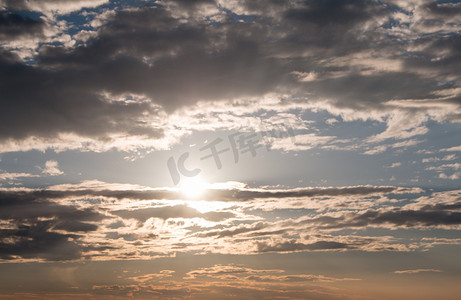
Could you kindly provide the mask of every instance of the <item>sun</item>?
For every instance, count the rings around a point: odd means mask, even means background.
[[[209,185],[207,182],[199,178],[188,178],[183,180],[180,185],[180,190],[186,197],[191,198],[197,198],[203,195],[206,190],[208,189]]]

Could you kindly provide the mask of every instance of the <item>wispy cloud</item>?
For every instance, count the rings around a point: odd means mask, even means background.
[[[434,272],[438,273],[442,272],[441,270],[433,269],[413,269],[411,270],[398,270],[393,272],[396,274],[416,274],[424,272]]]

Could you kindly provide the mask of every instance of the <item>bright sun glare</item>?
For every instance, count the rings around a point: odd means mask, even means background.
[[[202,180],[198,178],[186,178],[180,185],[180,189],[182,193],[186,196],[190,198],[196,198],[202,195],[208,187],[209,184],[203,180]]]

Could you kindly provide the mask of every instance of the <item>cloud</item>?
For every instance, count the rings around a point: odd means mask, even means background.
[[[285,242],[268,245],[267,243],[263,242],[257,244],[257,252],[263,253],[266,252],[286,252],[303,251],[310,250],[308,251],[323,250],[331,250],[352,249],[356,249],[356,246],[338,242],[332,241],[320,241],[308,244],[296,242],[295,239],[291,241]]]
[[[347,213],[337,217],[331,217],[327,216],[304,220],[302,223],[306,224],[310,223],[315,224],[321,228],[328,229],[353,228],[378,227],[388,227],[392,228],[403,227],[418,227],[422,228],[427,227],[458,227],[461,223],[461,212],[457,211],[446,210],[443,206],[435,206],[420,210],[407,210],[403,209],[381,210],[369,210],[362,212],[353,214]]]
[[[236,228],[230,229],[226,229],[210,231],[204,233],[200,233],[196,236],[203,237],[211,237],[215,236],[218,238],[228,237],[232,237],[239,234],[251,232],[260,230],[268,227],[269,225],[267,223],[259,222],[255,224],[251,224],[250,226],[241,225]],[[271,232],[270,231],[269,235],[273,235],[275,233]]]
[[[37,149],[75,149],[83,147],[89,150],[106,151],[113,148],[131,151],[142,149],[166,149],[188,132],[187,128],[177,127],[171,118],[178,109],[201,103],[211,105],[216,102],[251,98],[261,99],[270,94],[275,95],[283,105],[297,104],[312,108],[324,109],[346,121],[371,119],[386,123],[387,129],[371,137],[369,142],[381,142],[388,139],[406,139],[428,133],[427,121],[434,120],[439,122],[459,119],[459,91],[456,82],[459,57],[457,50],[459,22],[455,22],[456,13],[450,15],[446,6],[417,3],[412,20],[408,12],[397,9],[401,2],[390,5],[374,1],[306,1],[298,3],[232,1],[232,3],[205,1],[177,1],[126,9],[118,7],[107,9],[91,35],[83,44],[75,32],[90,31],[81,24],[73,24],[72,30],[61,24],[54,41],[46,41],[40,47],[30,46],[27,54],[14,51],[0,54],[0,78],[4,85],[0,86],[2,109],[0,125],[0,139],[5,151]],[[108,1],[2,1],[2,6],[12,10],[40,11],[48,16],[78,11],[85,7],[94,9]],[[4,12],[3,32],[17,44],[6,49],[26,49],[26,42],[15,38],[24,35],[40,36],[42,22]],[[433,23],[440,14],[446,14],[447,20],[436,21],[450,34],[435,32],[423,33],[425,17]],[[313,137],[306,134],[299,137],[300,149],[309,147],[312,142],[324,145],[329,137]],[[307,81],[295,74],[314,74]],[[202,130],[215,126],[204,121]],[[280,150],[290,147],[282,143]]]
[[[68,224],[67,222],[94,221],[100,220],[104,217],[92,209],[88,208],[81,210],[73,206],[61,205],[50,201],[51,197],[47,197],[47,193],[43,193],[40,191],[27,191],[17,190],[13,189],[2,189],[0,192],[0,205],[2,209],[0,213],[0,218],[3,220],[22,221],[29,220],[37,220],[43,218],[47,219],[50,218],[54,220],[53,224],[57,224],[61,222]]]
[[[19,37],[30,36],[39,36],[43,34],[45,23],[41,20],[36,20],[29,17],[14,13],[8,12],[0,11],[0,41],[5,40],[14,39]]]
[[[440,171],[446,169],[451,169],[456,170],[461,169],[461,163],[454,163],[452,164],[445,164],[435,167],[428,167],[425,169],[430,170],[438,170]]]
[[[35,177],[39,177],[39,175],[37,175],[29,173],[12,173],[6,172],[4,173],[0,173],[0,180],[15,180],[19,178]]]
[[[332,234],[349,227],[364,231],[367,227],[386,228],[435,228],[456,229],[461,223],[458,191],[428,194],[415,199],[421,193],[420,189],[410,188],[365,186],[330,188],[301,188],[284,190],[265,188],[249,188],[242,184],[219,184],[201,202],[185,200],[177,189],[160,188],[154,189],[136,185],[87,181],[80,184],[68,184],[52,186],[47,189],[5,188],[0,189],[0,219],[2,226],[0,245],[3,260],[17,261],[72,260],[89,259],[93,260],[118,259],[146,259],[173,256],[177,253],[253,254],[275,252],[279,253],[305,251],[408,251],[412,249],[428,249],[437,243],[429,240],[412,241],[395,239],[391,236],[364,236],[348,234]],[[289,211],[286,217],[272,221],[268,216],[283,210]],[[69,248],[68,255],[59,252],[65,248]],[[398,201],[392,197],[403,198]]]
[[[461,151],[461,144],[460,146],[456,146],[448,148],[441,149],[440,151],[445,151],[449,152],[454,151],[452,152],[457,151]]]
[[[188,271],[182,279],[175,278],[176,272],[169,270],[165,270],[155,273],[129,277],[129,273],[123,275],[124,283],[113,285],[101,285],[93,286],[93,294],[100,295],[115,295],[137,297],[161,298],[168,297],[177,297],[199,299],[219,298],[252,299],[256,297],[267,298],[281,297],[319,299],[353,299],[354,296],[347,291],[339,291],[334,283],[344,281],[361,280],[356,278],[338,278],[321,275],[309,274],[291,274],[279,269],[257,269],[242,265],[228,265],[216,264],[212,266],[193,269]]]
[[[47,14],[55,13],[60,14],[66,14],[71,12],[80,10],[85,7],[90,8],[96,7],[109,2],[108,0],[0,0],[0,8],[15,10],[20,10],[38,11]]]
[[[388,168],[395,168],[401,166],[401,163],[399,162],[395,162],[395,163],[390,164],[392,165],[386,166],[384,167]]]
[[[353,186],[349,187],[340,187],[336,188],[332,187],[320,188],[299,188],[283,190],[246,189],[236,190],[229,194],[228,191],[220,191],[218,190],[214,191],[214,195],[219,195],[222,202],[223,201],[227,200],[242,201],[247,201],[257,199],[270,199],[314,197],[319,196],[335,196],[358,195],[368,195],[384,193],[407,193],[420,192],[421,190],[416,189],[386,186]]]
[[[453,160],[457,158],[456,155],[457,154],[449,154],[451,155],[446,155],[443,157],[435,157],[423,158],[422,161],[424,163],[430,162],[443,161]],[[456,165],[455,163],[454,165]]]
[[[9,130],[0,130],[0,137],[4,139],[32,136],[36,135],[40,137],[57,137],[58,133],[72,132],[89,137],[108,133],[121,130],[119,126],[127,125],[126,130],[130,131],[129,121],[133,116],[129,114],[140,114],[144,111],[150,110],[149,105],[145,103],[107,103],[102,96],[84,89],[79,90],[75,80],[62,73],[61,75],[45,70],[25,66],[21,66],[14,62],[15,58],[0,55],[0,63],[4,72],[0,72],[0,77],[9,81],[9,86],[2,86],[2,104],[4,108],[4,121],[10,124]],[[152,129],[142,133],[154,136],[159,136],[161,130]],[[8,79],[7,72],[12,72],[17,75]],[[19,89],[20,86],[29,86],[27,91]],[[108,119],[113,119],[117,121],[111,125]],[[23,119],[28,117],[28,123]],[[33,110],[38,113],[30,114]],[[143,126],[136,126],[139,130]],[[91,116],[87,114],[91,110]],[[49,108],[53,106],[53,111]]]
[[[398,270],[393,272],[396,274],[415,274],[423,272],[442,272],[441,270],[433,269],[414,269],[412,270]]]
[[[50,231],[53,222],[37,221],[32,225],[27,225],[23,224],[19,225],[14,229],[1,229],[0,232],[2,239],[0,243],[0,258],[3,260],[40,259],[54,261],[76,259],[81,257],[82,247],[71,240],[76,236],[69,234],[62,234]]]
[[[186,273],[185,278],[194,279],[205,276],[209,277],[218,278],[223,277],[227,275],[237,275],[241,276],[248,275],[260,274],[283,273],[283,270],[273,269],[275,270],[257,270],[241,266],[233,265],[216,265],[206,268],[202,268],[195,270],[190,271]]]
[[[271,145],[271,149],[279,149],[285,151],[302,151],[307,150],[326,144],[336,138],[332,136],[319,136],[315,134],[305,134],[303,135],[297,135],[293,137],[278,139],[274,140]]]
[[[59,162],[50,160],[51,161],[46,161],[44,170],[43,168],[42,171],[42,173],[50,176],[56,176],[64,174],[58,167],[58,163]]]
[[[135,185],[123,184],[111,184],[95,181],[89,181],[79,184],[69,184],[53,186],[45,190],[38,190],[22,188],[4,188],[0,190],[0,219],[4,225],[1,235],[1,258],[5,260],[73,260],[85,257],[95,259],[107,257],[130,258],[144,258],[169,255],[174,251],[234,251],[233,247],[238,246],[241,253],[250,253],[256,245],[246,243],[255,237],[262,238],[280,236],[294,229],[260,221],[254,223],[258,218],[242,211],[236,204],[246,203],[250,200],[278,199],[321,196],[364,195],[374,195],[378,193],[407,192],[407,189],[391,187],[366,187],[280,190],[268,191],[261,189],[247,189],[243,184],[219,185],[222,189],[214,189],[207,199],[223,203],[234,202],[220,209],[198,210],[190,206],[182,198],[181,193],[174,189],[153,189]],[[334,242],[319,242],[298,248],[306,250],[318,250],[338,247]],[[234,244],[234,236],[243,236],[242,245]],[[239,222],[245,219],[249,224],[232,227],[232,222]],[[264,248],[260,251],[275,251],[279,248]],[[227,239],[224,245],[220,245],[220,239]],[[196,233],[191,235],[190,228],[195,228]],[[205,229],[218,226],[210,230]]]
[[[186,205],[177,205],[175,206],[171,206],[157,207],[133,210],[123,210],[113,211],[112,213],[119,216],[123,218],[133,218],[141,222],[144,222],[150,218],[159,218],[165,220],[172,218],[203,218],[207,220],[217,222],[225,220],[236,216],[231,212],[221,212],[215,211],[211,212],[201,213],[197,210]]]
[[[355,196],[376,195],[392,193],[398,194],[413,193],[419,193],[423,191],[419,188],[413,188],[390,186],[374,186],[370,185],[360,186],[333,187],[317,188],[310,187],[287,189],[278,189],[248,188],[245,184],[234,182],[221,184],[217,183],[208,187],[201,196],[201,200],[208,201],[235,202],[247,202],[255,200],[274,199],[297,199],[326,196]],[[46,190],[40,191],[40,195],[52,199],[63,199],[67,197],[79,197],[88,196],[110,198],[121,200],[127,199],[140,200],[183,200],[185,196],[179,188],[152,188],[136,185],[127,184],[107,183],[99,181],[84,181],[79,184],[67,184],[51,186]],[[38,192],[31,190],[31,194]]]
[[[452,175],[448,175],[444,173],[440,173],[439,175],[439,178],[444,179],[456,180],[460,178],[461,172],[458,172],[454,173]]]
[[[241,280],[257,282],[288,282],[330,282],[350,280],[358,280],[360,279],[348,278],[334,278],[320,275],[300,274],[296,275],[292,274],[284,274],[285,270],[275,269],[266,270],[264,269],[255,269],[239,265],[222,265],[218,264],[210,267],[201,268],[187,272],[184,278],[190,280],[199,279],[204,277],[208,277],[217,280],[228,280],[232,278],[234,280]]]
[[[15,261],[25,259],[54,261],[76,259],[80,258],[85,247],[79,242],[79,233],[94,231],[99,227],[94,222],[101,220],[105,217],[91,208],[81,209],[72,206],[60,205],[49,201],[40,195],[40,192],[32,193],[14,190],[0,190],[0,218],[2,225],[0,232],[0,259]]]

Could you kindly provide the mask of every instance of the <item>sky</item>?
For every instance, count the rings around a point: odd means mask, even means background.
[[[461,270],[461,1],[403,0],[21,0],[0,0],[0,299],[416,299],[459,299]]]

